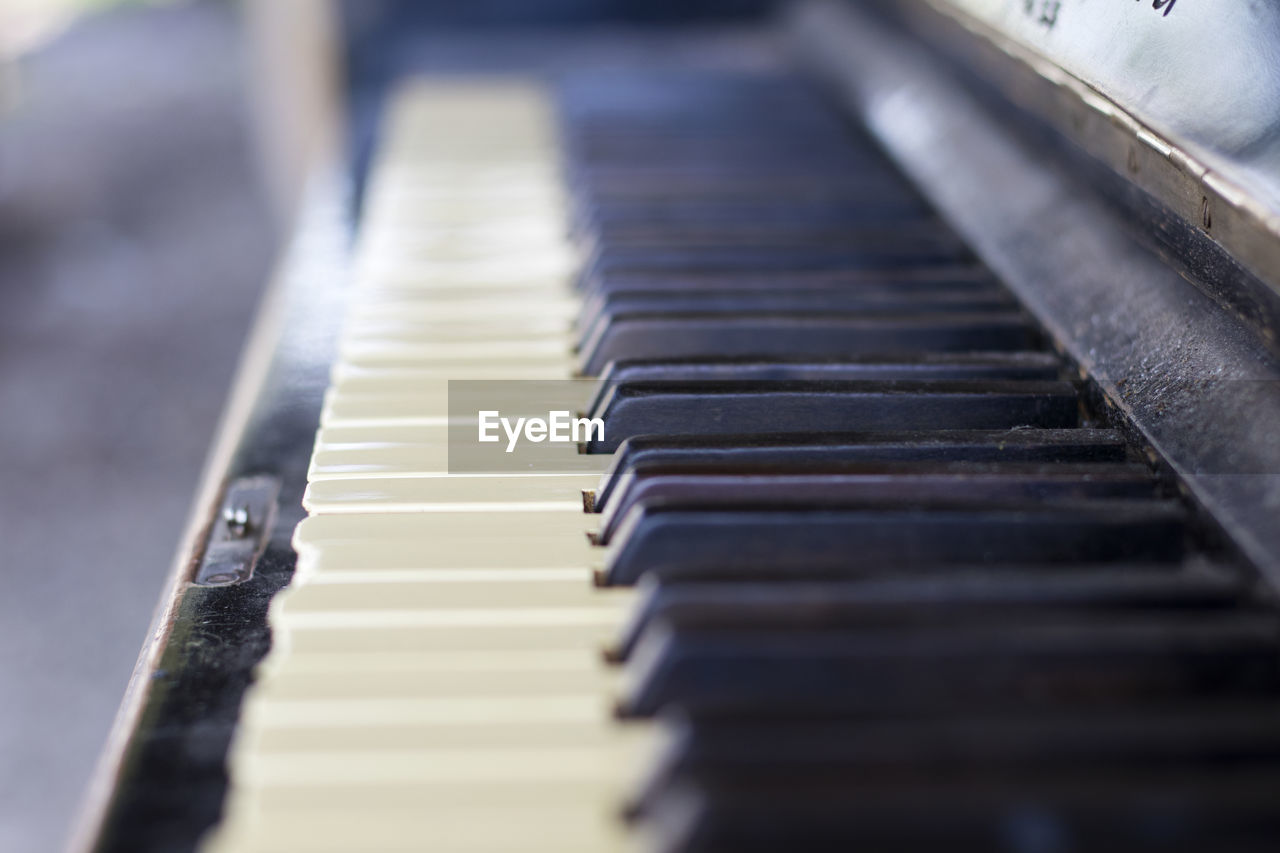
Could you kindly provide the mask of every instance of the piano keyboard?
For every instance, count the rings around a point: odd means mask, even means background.
[[[1077,383],[1015,301],[881,155],[800,82],[777,74],[613,73],[551,86],[517,77],[415,83],[398,97],[371,183],[359,250],[359,274],[312,459],[294,583],[272,603],[273,647],[246,701],[232,755],[227,810],[206,851],[604,851],[632,846],[663,851],[954,848],[1040,850],[1138,845],[1176,836],[1182,850],[1276,823],[1280,726],[1277,616],[1124,435],[1095,421]],[[450,471],[450,380],[563,380],[590,377],[555,402],[603,420],[605,435],[583,445],[540,444],[533,471]]]

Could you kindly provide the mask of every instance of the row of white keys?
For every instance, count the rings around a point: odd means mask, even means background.
[[[232,783],[225,820],[206,846],[216,851],[501,850],[608,851],[626,843],[619,813],[643,732],[612,718],[613,675],[599,654],[627,616],[630,592],[594,588],[581,491],[595,485],[607,459],[579,454],[573,444],[539,444],[535,468],[525,473],[449,473],[449,380],[565,380],[572,375],[570,324],[575,309],[552,109],[536,84],[499,80],[422,86],[401,95],[371,187],[355,296],[311,460],[305,518],[294,534],[298,565],[293,584],[271,604],[272,649],[246,701],[232,755]],[[547,408],[581,408],[591,388],[567,383]]]

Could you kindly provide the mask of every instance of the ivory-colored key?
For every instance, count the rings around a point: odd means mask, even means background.
[[[385,624],[330,626],[300,623],[293,626],[287,636],[273,637],[273,642],[288,653],[317,654],[357,651],[370,654],[435,653],[466,651],[486,651],[497,652],[521,649],[564,651],[583,648],[599,649],[616,639],[619,629],[614,612],[601,610],[593,621],[581,620],[575,624],[553,623],[497,626],[492,625],[410,626]],[[522,710],[532,713],[531,706]]]
[[[474,747],[496,749],[527,747],[532,742],[546,747],[579,746],[610,742],[617,737],[618,721],[601,717],[598,708],[589,708],[590,719],[532,723],[522,720],[507,724],[488,722],[464,722],[448,725],[391,725],[372,727],[258,727],[251,730],[252,740],[243,743],[262,753],[294,753],[304,751],[426,749],[443,747],[462,748]],[[648,729],[642,724],[635,724],[636,729]]]
[[[212,850],[275,853],[305,849],[317,853],[349,853],[354,850],[388,853],[417,853],[423,850],[447,850],[453,853],[506,853],[513,850],[595,853],[625,848],[624,827],[616,810],[603,805],[611,800],[589,779],[558,796],[548,791],[551,803],[519,801],[519,792],[534,787],[527,783],[518,785],[517,802],[502,808],[444,804],[436,811],[421,806],[402,812],[373,807],[368,809],[304,810],[297,812],[270,812],[251,823],[248,838],[234,822],[227,831],[225,843],[215,843]],[[575,797],[572,790],[597,792],[594,798]],[[423,792],[420,802],[431,802],[431,792]],[[298,845],[299,839],[305,839],[305,848]]]
[[[438,289],[427,296],[383,288],[369,291],[351,310],[353,322],[371,322],[388,318],[423,322],[472,321],[479,315],[484,315],[486,322],[518,323],[522,322],[557,323],[568,329],[579,310],[577,300],[566,295],[530,294],[517,289],[490,292],[480,298],[469,288]]]
[[[389,362],[373,365],[344,362],[335,366],[331,374],[331,387],[336,390],[372,391],[391,390],[432,381],[471,381],[482,380],[506,382],[536,380],[563,381],[563,363],[543,364],[533,363],[460,366],[435,366],[412,362]]]
[[[499,567],[508,565],[569,566],[590,564],[593,555],[585,536],[597,523],[582,512],[556,511],[526,512],[491,512],[445,511],[424,513],[352,514],[316,515],[301,521],[292,539],[301,563],[310,569],[363,567],[372,568],[416,567],[420,568]]]
[[[450,380],[502,380],[515,386],[504,416],[580,410],[594,394],[594,383],[518,386],[517,380],[566,380],[573,375],[574,257],[564,238],[567,200],[557,174],[555,119],[538,84],[523,79],[499,78],[412,86],[399,100],[369,186],[353,297],[313,453],[304,504],[310,515],[294,531],[297,567],[291,586],[272,600],[269,617],[274,643],[245,702],[230,759],[231,783],[224,820],[205,842],[205,853],[374,850],[529,851],[604,853],[629,844],[620,815],[639,758],[651,751],[649,727],[612,718],[618,673],[604,664],[601,650],[614,640],[634,606],[631,590],[595,588],[590,568],[604,556],[586,540],[598,519],[583,512],[582,491],[594,487],[609,458],[582,454],[573,443],[526,443],[494,470],[450,470]],[[453,399],[455,428],[478,426],[480,395]]]
[[[318,433],[308,476],[310,481],[338,478],[365,477],[402,477],[449,473],[448,429],[445,425],[419,426],[400,424],[384,424],[375,426],[325,426]],[[522,472],[535,477],[579,472],[599,475],[608,467],[609,456],[579,453],[572,444],[526,443],[520,447]]]
[[[557,393],[562,390],[566,395],[563,403],[573,405],[586,405],[598,391],[599,383],[580,379],[576,390],[559,375],[550,369],[534,366],[522,370],[518,367],[501,365],[462,371],[445,367],[404,366],[381,368],[376,367],[356,368],[348,366],[334,372],[331,382],[331,390],[344,395],[437,393],[442,390],[447,391],[449,382],[479,380],[509,382],[536,380],[563,382],[566,388],[543,387]]]
[[[339,512],[424,512],[455,511],[473,505],[478,511],[501,512],[554,510],[569,513],[582,511],[582,490],[594,488],[599,476],[588,474],[561,474],[537,477],[495,474],[491,475],[401,478],[343,479],[318,481],[308,484],[303,501],[304,506],[312,515]]]
[[[447,362],[455,359],[466,362],[487,363],[518,361],[526,358],[553,359],[565,365],[567,378],[573,362],[561,334],[542,338],[511,339],[495,336],[488,339],[459,342],[423,341],[408,338],[347,340],[340,347],[340,357],[368,361],[416,359],[426,361]]]
[[[511,315],[481,320],[453,317],[448,319],[440,318],[429,309],[411,310],[406,306],[399,306],[398,312],[376,317],[357,317],[347,323],[346,334],[356,339],[420,335],[442,341],[461,341],[498,335],[538,338],[559,336],[568,341],[570,337],[570,324],[562,317],[552,316],[548,317]]]
[[[632,590],[624,588],[597,589],[575,577],[569,580],[551,580],[536,576],[528,580],[509,578],[498,581],[451,576],[439,581],[420,578],[380,584],[345,583],[310,583],[286,590],[279,597],[281,604],[276,614],[285,620],[300,614],[370,614],[389,610],[449,613],[505,610],[532,611],[541,608],[564,610],[572,608],[593,610],[630,608]]]
[[[576,362],[570,353],[558,350],[542,353],[524,354],[517,358],[482,357],[474,358],[452,357],[426,357],[411,354],[398,356],[394,353],[384,352],[347,352],[337,370],[401,369],[406,368],[437,371],[447,378],[469,378],[480,372],[499,374],[509,368],[516,371],[544,370],[548,375],[539,378],[559,379],[570,378],[576,368]],[[456,369],[457,377],[448,375]],[[524,378],[518,372],[513,378]]]
[[[487,410],[500,411],[492,407],[501,405],[500,414],[510,419],[518,417],[546,417],[553,411],[567,412],[566,417],[577,417],[590,403],[598,389],[592,383],[547,382],[526,386],[519,384],[522,380],[488,380],[505,383],[501,386],[489,386],[492,396],[486,400],[484,389],[450,384],[461,380],[422,379],[412,382],[395,382],[385,378],[376,389],[356,383],[336,384],[326,392],[321,421],[327,426],[374,426],[382,424],[407,423],[426,425],[454,422],[477,423],[481,405]],[[450,391],[458,392],[454,413],[450,411]]]

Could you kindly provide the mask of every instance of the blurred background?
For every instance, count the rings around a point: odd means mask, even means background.
[[[0,851],[27,853],[59,849],[118,705],[170,565],[240,350],[283,230],[272,216],[252,129],[241,9],[228,2],[116,3],[86,0],[0,0],[0,578]]]

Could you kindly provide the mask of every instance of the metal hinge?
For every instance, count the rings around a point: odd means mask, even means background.
[[[256,564],[267,543],[274,520],[280,484],[278,478],[267,476],[251,476],[237,479],[228,485],[221,505],[211,527],[202,559],[193,581],[196,585],[215,587],[241,583],[251,578]]]

